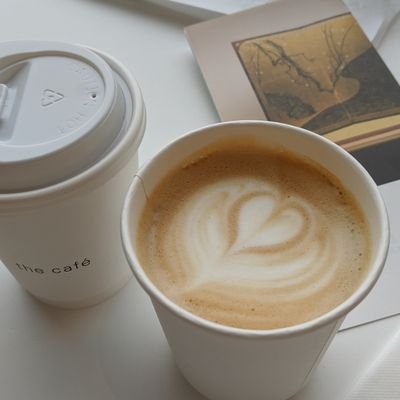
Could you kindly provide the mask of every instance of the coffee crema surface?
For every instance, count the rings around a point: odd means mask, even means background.
[[[150,195],[141,217],[136,245],[138,256],[147,276],[172,301],[190,312],[208,320],[224,325],[248,329],[273,329],[295,325],[315,318],[336,307],[352,294],[360,284],[368,268],[370,256],[370,238],[367,223],[355,199],[330,172],[315,163],[280,148],[269,148],[250,140],[221,141],[196,153],[165,177]]]

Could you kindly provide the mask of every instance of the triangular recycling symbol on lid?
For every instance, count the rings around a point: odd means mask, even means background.
[[[42,107],[46,107],[56,103],[57,102],[61,101],[64,97],[64,95],[58,92],[49,89],[45,89],[43,92],[41,102]]]

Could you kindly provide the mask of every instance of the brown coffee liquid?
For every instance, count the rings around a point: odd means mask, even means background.
[[[301,158],[285,150],[263,147],[255,142],[241,141],[224,141],[197,153],[165,177],[151,194],[141,218],[137,244],[138,255],[146,273],[156,286],[175,303],[198,316],[224,325],[252,329],[274,329],[298,324],[315,318],[334,308],[350,296],[360,284],[368,267],[370,258],[370,237],[367,223],[355,199],[331,173],[313,162]]]

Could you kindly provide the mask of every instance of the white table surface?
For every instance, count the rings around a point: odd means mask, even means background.
[[[186,400],[203,399],[183,379],[176,367],[149,300],[133,279],[114,297],[95,307],[77,311],[64,311],[40,304],[21,289],[4,267],[0,264],[0,400],[70,400],[151,399]],[[181,15],[138,1],[115,2],[102,0],[0,0],[0,40],[36,39],[78,42],[101,49],[115,56],[127,66],[137,79],[142,89],[148,113],[148,124],[140,152],[141,161],[147,160],[169,141],[189,130],[218,121],[216,112],[183,33],[183,27],[198,21],[191,17]],[[400,315],[341,332],[337,335],[312,380],[304,390],[292,399],[298,400],[342,400],[384,347],[385,343],[400,326]],[[399,81],[400,75],[400,57],[393,51],[400,29],[399,24],[391,28],[397,32],[382,40],[379,51]]]

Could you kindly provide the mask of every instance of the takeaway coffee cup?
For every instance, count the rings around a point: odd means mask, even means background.
[[[0,258],[21,285],[34,296],[46,303],[69,308],[93,305],[112,295],[130,279],[131,273],[123,255],[119,232],[120,213],[124,195],[138,167],[137,150],[143,136],[145,125],[145,110],[139,87],[129,73],[118,61],[99,51],[73,44],[33,41],[0,43]]]
[[[311,376],[345,317],[369,292],[378,278],[385,262],[389,241],[389,232],[387,214],[378,190],[372,179],[361,165],[343,149],[324,138],[305,130],[279,123],[255,121],[238,121],[213,125],[194,131],[176,140],[166,147],[138,172],[127,194],[122,215],[122,233],[124,248],[130,265],[140,284],[149,295],[179,368],[188,381],[201,393],[212,400],[284,400],[292,396],[304,386]],[[316,318],[300,324],[271,330],[256,330],[236,328],[215,323],[191,313],[174,303],[161,292],[148,277],[138,257],[138,226],[148,195],[168,172],[172,171],[192,154],[222,139],[231,141],[240,138],[242,144],[247,135],[258,143],[287,150],[312,160],[323,166],[340,180],[346,190],[353,194],[362,209],[370,227],[371,241],[371,255],[367,272],[360,285],[349,298],[335,308]]]

